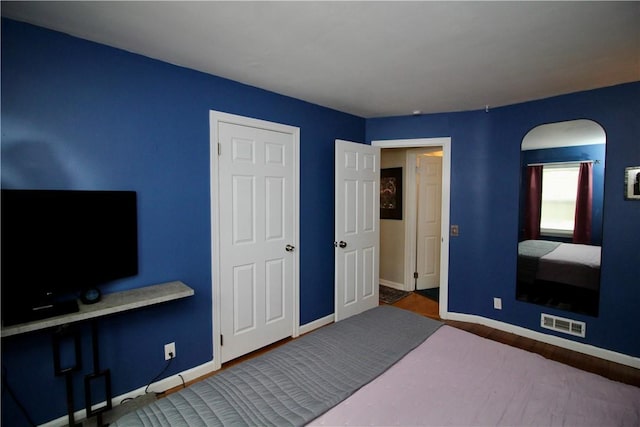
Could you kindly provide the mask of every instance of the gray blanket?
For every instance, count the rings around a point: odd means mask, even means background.
[[[442,323],[390,306],[381,306],[305,335],[258,357],[239,364],[125,416],[112,425],[119,427],[144,426],[298,426],[306,424],[346,398],[379,375],[422,342],[440,327]]]

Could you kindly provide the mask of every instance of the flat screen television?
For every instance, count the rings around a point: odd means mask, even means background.
[[[3,189],[1,196],[1,279],[2,319],[5,326],[58,315],[78,310],[77,298],[87,291],[114,280],[135,275],[138,271],[137,204],[135,191],[24,190]]]

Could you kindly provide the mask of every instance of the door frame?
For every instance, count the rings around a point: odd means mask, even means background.
[[[292,337],[297,337],[299,333],[300,306],[299,301],[299,218],[300,160],[299,156],[300,148],[300,131],[298,127],[241,116],[218,111],[210,110],[210,204],[211,226],[211,278],[212,300],[213,370],[221,369],[221,344],[220,340],[221,330],[221,307],[220,300],[221,288],[220,283],[221,279],[220,270],[221,263],[220,256],[221,251],[220,232],[220,214],[218,208],[220,204],[220,190],[218,186],[219,160],[219,142],[218,129],[221,122],[279,132],[291,135],[293,140],[293,196],[294,216],[293,245],[296,249],[293,253],[293,269],[292,326]]]
[[[402,139],[390,140],[374,140],[370,144],[382,148],[413,148],[442,147],[443,152],[442,163],[442,189],[441,212],[441,239],[440,274],[440,290],[439,315],[442,319],[446,319],[448,314],[448,286],[449,264],[449,238],[450,216],[451,160],[451,137],[446,137],[433,138]],[[407,191],[406,196],[407,206],[405,220],[405,288],[408,283],[413,283],[413,273],[415,269],[416,213],[416,196]],[[415,179],[415,168],[407,168],[406,180]],[[407,259],[411,253],[413,261]]]

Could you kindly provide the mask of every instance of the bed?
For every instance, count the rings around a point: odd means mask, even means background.
[[[195,426],[240,425],[272,426],[403,425],[546,425],[640,425],[640,388],[616,382],[546,359],[541,356],[485,339],[404,310],[389,306],[381,306],[298,338],[263,355],[239,364],[125,416],[112,425],[119,427],[144,426]]]
[[[524,301],[559,309],[593,316],[597,316],[599,308],[599,292],[601,247],[591,245],[564,243],[542,240],[526,240],[518,243],[517,286],[517,299]]]
[[[518,243],[518,280],[524,283],[532,284],[536,281],[554,282],[561,283],[594,291],[599,289],[601,250],[600,246],[556,242],[541,240],[526,240]]]

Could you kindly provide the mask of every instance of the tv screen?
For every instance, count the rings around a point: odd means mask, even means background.
[[[136,275],[138,271],[137,218],[136,192],[130,191],[19,190],[18,190],[2,190],[1,209],[1,265],[3,320],[5,325],[56,315],[61,311],[77,311],[76,297],[83,291],[120,278]]]

